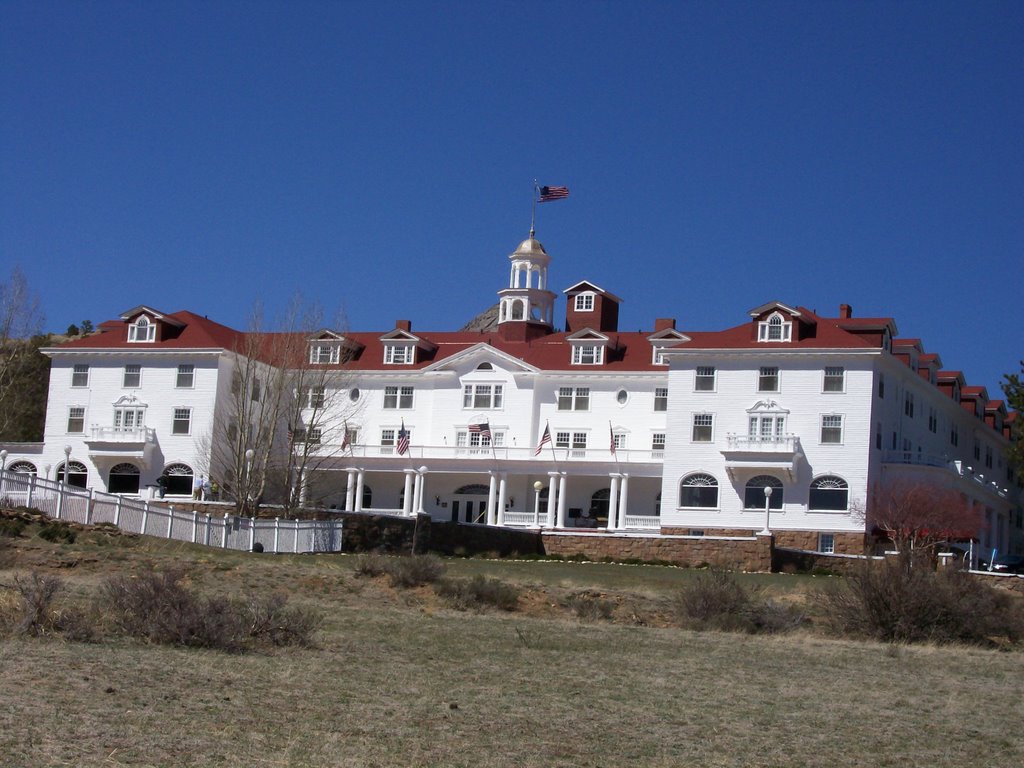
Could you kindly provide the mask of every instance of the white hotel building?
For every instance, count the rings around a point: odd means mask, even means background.
[[[309,338],[309,366],[337,371],[338,389],[325,400],[346,411],[331,423],[346,425],[350,441],[342,447],[344,429],[296,431],[319,444],[310,501],[335,508],[398,514],[426,513],[436,520],[644,535],[750,534],[766,527],[766,486],[771,529],[780,545],[839,552],[860,552],[866,531],[863,510],[873,489],[901,479],[951,486],[984,509],[987,524],[977,533],[983,547],[1018,552],[1024,542],[1019,481],[1005,459],[1013,413],[926,352],[918,340],[898,338],[891,318],[856,318],[845,304],[834,318],[774,301],[752,310],[738,326],[715,332],[682,332],[671,319],[658,319],[647,333],[618,330],[619,298],[589,281],[567,288],[564,330],[555,331],[555,293],[548,289],[549,255],[532,235],[511,253],[509,285],[500,291],[497,324],[483,331],[419,332],[405,319],[386,332],[320,332]],[[100,326],[98,333],[45,350],[52,360],[44,443],[7,446],[6,468],[62,480],[67,457],[69,482],[111,492],[142,494],[162,476],[170,497],[190,496],[195,475],[219,472],[209,447],[214,425],[227,408],[246,335],[187,311],[168,314],[141,305]],[[277,425],[278,450],[287,451],[286,423]],[[397,453],[401,428],[408,430],[409,450]],[[487,423],[492,441],[470,427]],[[547,426],[552,440],[535,452]]]

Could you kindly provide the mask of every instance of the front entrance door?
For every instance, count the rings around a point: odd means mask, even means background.
[[[451,520],[455,522],[476,523],[487,524],[487,502],[489,490],[486,485],[476,484],[462,487],[456,490],[452,496],[451,505]]]

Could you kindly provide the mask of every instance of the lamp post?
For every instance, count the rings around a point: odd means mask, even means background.
[[[535,527],[539,527],[539,507],[540,493],[544,486],[542,481],[538,480],[533,483],[533,487],[535,491],[535,504],[534,523]]]
[[[6,471],[6,461],[8,456],[8,452],[5,448],[0,451],[0,471]]]
[[[247,503],[251,500],[251,471],[253,459],[255,454],[254,450],[250,448],[245,451],[246,470],[245,483],[245,499]]]
[[[770,526],[770,500],[773,489],[769,486],[764,486],[765,504],[765,527],[760,533],[760,535],[771,535]]]
[[[69,470],[70,454],[71,456],[72,449],[70,445],[64,445],[64,453],[66,458],[64,464],[63,481],[64,485],[68,485]]]

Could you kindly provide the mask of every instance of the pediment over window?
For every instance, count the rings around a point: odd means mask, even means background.
[[[766,413],[780,413],[787,414],[791,412],[784,408],[774,399],[765,399],[755,403],[752,407],[746,410],[747,414]]]
[[[580,330],[566,337],[571,349],[571,365],[602,365],[606,360],[608,351],[611,346],[610,337],[588,327]]]
[[[661,365],[667,365],[668,361],[664,356],[664,351],[677,345],[685,343],[690,341],[690,337],[672,328],[668,328],[659,331],[647,337],[652,347],[652,364]]]
[[[336,364],[357,358],[365,346],[334,331],[327,329],[322,329],[308,338],[309,354],[309,363],[322,365]]]
[[[148,404],[139,400],[135,394],[125,395],[119,398],[113,403],[114,407],[137,407],[144,408],[148,407]]]
[[[423,371],[475,371],[480,370],[487,365],[491,366],[490,372],[497,371],[510,371],[514,373],[537,373],[540,369],[495,348],[484,341],[425,367]]]
[[[438,348],[435,344],[421,337],[415,335],[407,328],[401,326],[379,337],[384,347],[384,363],[391,365],[413,365],[426,354],[433,353]]]

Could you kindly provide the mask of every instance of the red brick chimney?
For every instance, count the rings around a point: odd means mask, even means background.
[[[655,332],[666,330],[674,330],[676,326],[676,322],[675,318],[657,318],[655,321]]]
[[[400,320],[402,319],[396,321],[396,329],[411,333],[411,320]]]
[[[839,319],[852,319],[852,309],[851,305],[843,303],[839,307]]]

